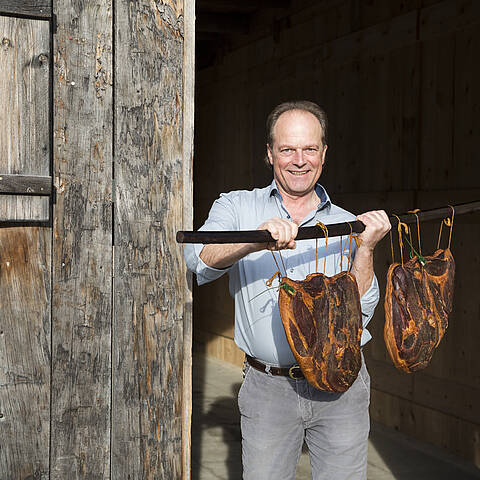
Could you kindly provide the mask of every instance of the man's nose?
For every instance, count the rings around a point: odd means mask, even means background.
[[[305,165],[306,161],[304,157],[304,153],[302,149],[297,149],[295,152],[294,164],[298,166],[302,166]]]

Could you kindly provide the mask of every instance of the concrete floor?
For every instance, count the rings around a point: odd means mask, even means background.
[[[242,379],[241,369],[235,366],[201,354],[195,354],[193,365],[193,407],[192,430],[192,480],[211,480],[216,479],[235,480],[242,478],[240,425],[236,398]],[[371,430],[369,445],[368,470],[368,480],[467,480],[480,478],[480,470],[434,447],[418,442],[390,429],[374,424]],[[305,480],[310,479],[309,455],[303,452],[297,470],[297,480]]]

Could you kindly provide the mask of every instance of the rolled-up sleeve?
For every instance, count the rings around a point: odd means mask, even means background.
[[[238,230],[234,205],[234,199],[231,194],[221,194],[211,207],[208,218],[199,230],[207,231],[226,230]],[[195,273],[198,285],[201,285],[215,280],[230,270],[229,268],[223,269],[219,269],[209,266],[200,258],[200,254],[204,246],[203,244],[185,244],[184,254],[187,267],[191,272]]]
[[[378,282],[376,277],[374,274],[370,288],[364,293],[360,300],[361,306],[362,318],[363,330],[361,340],[361,346],[365,345],[372,337],[370,333],[366,328],[366,327],[372,318],[376,307],[379,301],[380,294],[379,289]]]
[[[379,301],[380,296],[378,282],[376,277],[374,274],[371,285],[367,291],[363,295],[360,300],[361,306],[363,326],[365,328],[373,316],[376,307]]]
[[[201,285],[217,279],[230,269],[218,269],[211,267],[204,263],[200,256],[200,254],[203,248],[203,244],[186,244],[184,254],[187,266],[187,267],[191,272],[195,273],[198,285]]]

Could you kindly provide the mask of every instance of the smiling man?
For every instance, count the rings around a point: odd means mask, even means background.
[[[300,281],[318,268],[315,240],[295,241],[299,226],[311,226],[320,221],[326,225],[359,219],[366,225],[357,249],[353,241],[351,253],[347,238],[329,239],[324,273],[330,277],[348,267],[349,255],[353,260],[350,271],[355,275],[359,289],[364,327],[369,323],[379,298],[378,286],[373,270],[373,249],[391,228],[385,211],[368,212],[356,217],[332,203],[324,187],[318,183],[327,151],[327,120],[325,112],[316,104],[308,101],[280,103],[267,118],[267,158],[273,172],[273,181],[268,187],[224,193],[214,203],[202,230],[236,230],[267,229],[276,243],[265,244],[188,245],[185,252],[188,268],[195,273],[199,284],[209,282],[228,272],[230,291],[235,300],[235,342],[246,354],[245,376],[238,399],[241,414],[243,478],[248,480],[295,479],[296,466],[305,440],[310,454],[313,479],[366,479],[370,386],[369,376],[364,363],[355,382],[345,393],[330,393],[317,390],[309,385],[297,369],[291,370],[296,361],[286,339],[278,308],[278,293],[266,289],[266,280],[280,267],[283,275]],[[362,346],[372,337],[364,328],[361,341]],[[325,242],[320,240],[322,256]]]

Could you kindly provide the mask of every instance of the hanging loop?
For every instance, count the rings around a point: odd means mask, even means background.
[[[402,227],[407,235],[409,232],[409,228],[407,224],[403,223],[397,215],[393,214],[398,220],[397,230],[398,232],[399,244],[401,259],[402,268],[404,264],[403,255],[403,250],[402,231]]]
[[[328,229],[326,225],[319,221],[316,224],[316,226],[319,226],[322,230],[324,234],[325,238],[325,248],[324,267],[324,275],[326,272],[326,262],[327,256],[328,236]],[[318,239],[316,239],[316,252],[315,256],[316,266],[316,271],[318,274],[318,253],[317,255],[318,249]]]
[[[390,229],[389,234],[390,240],[391,252],[392,260],[392,264],[395,263],[394,251],[392,235],[392,229]]]
[[[451,205],[448,206],[452,209],[452,213],[451,217],[448,217],[442,220],[441,224],[440,222],[440,227],[439,234],[437,242],[437,251],[440,247],[441,238],[442,234],[442,230],[443,224],[448,227],[450,228],[449,237],[448,247],[446,248],[450,249],[454,220],[455,212],[455,208]]]
[[[275,278],[278,277],[279,282],[281,282],[281,274],[280,270],[278,270],[272,275],[270,279],[266,281],[266,283],[267,287],[271,287]]]
[[[418,247],[420,255],[424,255],[422,253],[421,242],[420,229],[420,225],[419,221],[418,212],[420,212],[420,209],[416,208],[418,209],[411,210],[407,212],[410,213],[415,214],[416,218],[417,228],[417,235]]]

